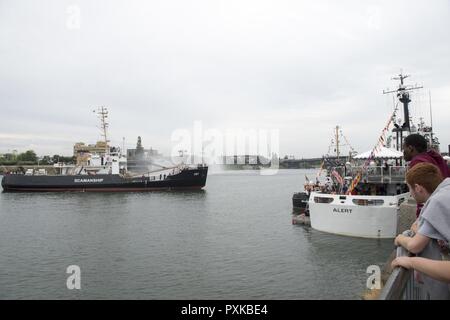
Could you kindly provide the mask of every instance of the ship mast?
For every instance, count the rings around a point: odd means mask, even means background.
[[[98,107],[97,111],[93,111],[96,112],[100,119],[100,124],[101,136],[103,137],[105,144],[105,155],[109,155],[109,148],[108,144],[110,141],[108,140],[107,131],[109,124],[107,121],[108,115],[108,111],[106,107],[102,106]]]
[[[330,152],[333,147],[336,155],[336,159],[339,159],[341,154],[341,147],[346,146],[350,147],[349,158],[351,158],[354,153],[356,153],[354,149],[350,144],[347,139],[343,134],[340,126],[338,124],[334,129],[333,137],[329,146],[327,155],[330,156]]]
[[[402,71],[397,77],[393,77],[392,80],[399,80],[400,82],[398,89],[394,90],[383,90],[383,94],[396,93],[399,100],[403,105],[404,117],[404,122],[400,127],[400,124],[394,124],[395,127],[392,132],[396,132],[396,146],[397,150],[403,150],[403,132],[406,132],[405,137],[411,130],[409,111],[409,104],[411,101],[409,91],[415,90],[423,88],[422,86],[408,86],[404,84],[404,80],[411,75],[404,75]]]
[[[430,138],[430,145],[432,146],[434,144],[433,131],[433,121],[432,112],[431,95],[431,91],[429,91],[429,99],[430,115],[430,123],[431,127]]]
[[[336,142],[336,154],[338,160],[340,155],[339,144],[339,126],[336,126],[335,136]]]

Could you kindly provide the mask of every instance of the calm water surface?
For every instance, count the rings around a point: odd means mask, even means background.
[[[291,224],[292,193],[301,190],[305,173],[313,178],[315,171],[301,170],[280,170],[277,175],[262,176],[256,171],[232,171],[208,175],[207,188],[202,192],[105,193],[0,193],[0,299],[358,299],[365,286],[367,277],[366,268],[374,263],[382,266],[393,248],[393,241],[350,238],[326,234],[301,226]],[[68,290],[66,268],[70,265],[78,265],[81,269],[81,290]]]

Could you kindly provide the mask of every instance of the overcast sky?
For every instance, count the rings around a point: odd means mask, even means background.
[[[134,147],[140,134],[145,148],[153,147],[168,154],[173,146],[171,135],[177,129],[193,130],[194,122],[201,121],[204,129],[216,128],[224,131],[229,128],[279,129],[280,153],[304,157],[320,156],[327,152],[334,126],[339,125],[356,151],[366,151],[374,145],[393,108],[392,96],[382,94],[383,89],[398,87],[391,77],[403,70],[411,76],[406,83],[423,85],[424,89],[412,94],[412,117],[423,117],[429,123],[428,91],[432,96],[434,127],[443,151],[447,151],[450,137],[450,2],[446,0],[420,1],[351,1],[247,0],[73,1],[12,1],[0,0],[0,152],[33,149],[39,154],[71,154],[74,141],[94,142],[100,138],[96,117],[91,111],[97,106],[106,105],[110,112],[110,133],[113,143],[120,145],[124,136],[128,147]]]

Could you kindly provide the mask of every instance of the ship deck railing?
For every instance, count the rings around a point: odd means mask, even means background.
[[[396,267],[392,272],[383,287],[378,298],[380,300],[429,300],[429,297],[422,284],[415,280],[415,272],[411,269],[406,269],[402,267]],[[397,247],[396,252],[396,257],[407,256],[412,256],[407,250],[402,247]]]
[[[405,176],[407,167],[403,166],[372,166],[365,168],[361,166],[351,167],[352,168],[338,167],[332,169],[336,170],[342,177],[349,177],[347,176],[355,177],[358,173],[362,173],[361,178],[361,182],[376,183],[405,183]]]

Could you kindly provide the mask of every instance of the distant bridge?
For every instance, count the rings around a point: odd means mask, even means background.
[[[237,156],[223,157],[223,163],[230,169],[243,167],[247,168],[256,167],[254,168],[263,167],[267,167],[271,165],[271,164],[267,158],[261,156],[245,155]],[[317,168],[321,166],[323,160],[323,156],[319,158],[313,158],[291,159],[279,159],[279,167],[282,169],[302,169]],[[337,159],[336,155],[326,158],[332,161]],[[343,160],[343,157],[339,158]]]

